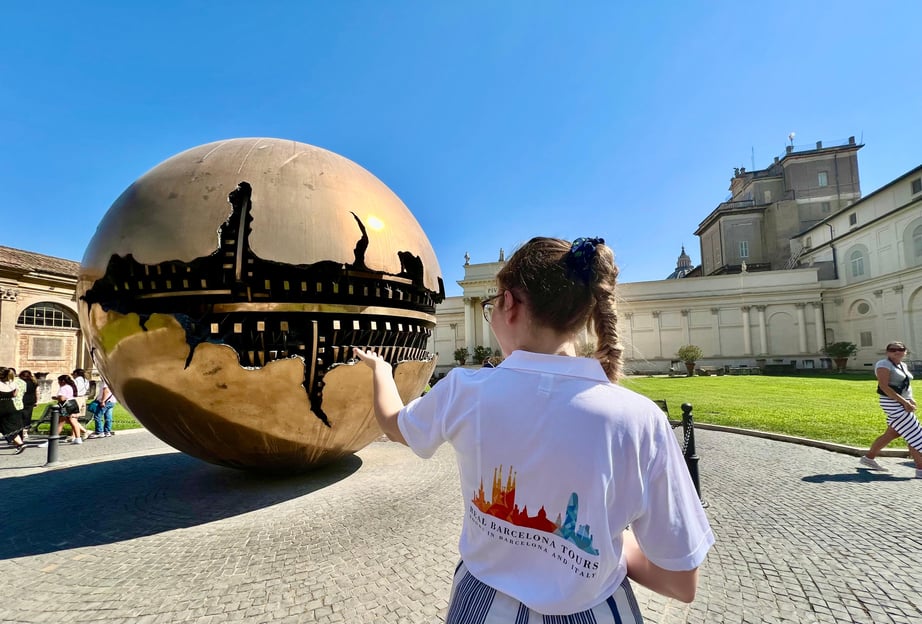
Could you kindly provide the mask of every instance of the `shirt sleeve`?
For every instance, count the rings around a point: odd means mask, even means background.
[[[398,428],[409,446],[414,453],[423,458],[430,458],[442,443],[447,441],[444,421],[447,411],[446,407],[451,404],[454,391],[454,382],[455,374],[449,373],[424,395],[410,402],[398,414]]]
[[[656,455],[651,463],[650,476],[647,480],[644,513],[630,525],[643,552],[652,563],[667,570],[677,571],[694,569],[701,564],[714,541],[714,537],[697,493],[692,482],[679,445],[668,423],[664,420],[657,428]]]

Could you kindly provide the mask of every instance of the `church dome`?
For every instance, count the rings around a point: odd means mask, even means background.
[[[676,268],[666,279],[677,279],[682,278],[691,273],[694,268],[690,256],[687,254],[683,245],[681,249],[681,252],[678,258]]]

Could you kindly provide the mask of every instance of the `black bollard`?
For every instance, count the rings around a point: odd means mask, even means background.
[[[703,505],[707,506],[701,496],[698,466],[699,459],[696,453],[694,431],[694,422],[692,413],[693,405],[684,402],[681,406],[683,414],[682,419],[683,430],[685,438],[684,451],[684,455],[687,467],[697,493]]]
[[[60,437],[58,433],[60,414],[61,416],[61,407],[54,405],[49,408],[51,417],[51,427],[48,438],[48,447],[47,458],[45,466],[50,466],[58,463],[58,441]]]

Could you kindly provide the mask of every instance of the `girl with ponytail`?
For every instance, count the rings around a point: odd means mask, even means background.
[[[496,276],[499,293],[483,302],[483,313],[507,358],[495,368],[455,369],[426,394],[405,406],[398,394],[390,365],[373,351],[355,350],[357,357],[373,369],[375,414],[385,434],[427,459],[446,441],[455,449],[466,508],[447,623],[539,622],[544,615],[559,616],[556,622],[643,622],[628,578],[666,596],[690,602],[697,589],[697,571],[714,539],[669,423],[655,403],[620,386],[622,348],[618,340],[615,292],[617,273],[611,249],[599,238],[580,238],[572,243],[552,238],[534,238],[517,250]],[[598,340],[593,358],[577,357],[577,338],[587,326]]]

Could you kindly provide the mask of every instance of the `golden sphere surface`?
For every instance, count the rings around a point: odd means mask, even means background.
[[[381,434],[373,416],[370,368],[352,363],[351,346],[376,347],[391,363],[404,402],[420,395],[436,364],[426,346],[435,322],[435,306],[445,295],[436,255],[417,221],[396,195],[364,168],[332,152],[298,142],[276,139],[252,138],[221,141],[193,148],[164,161],[129,186],[107,211],[85,253],[77,286],[81,324],[97,366],[117,396],[145,427],[173,447],[210,462],[234,467],[299,472],[359,450]]]

